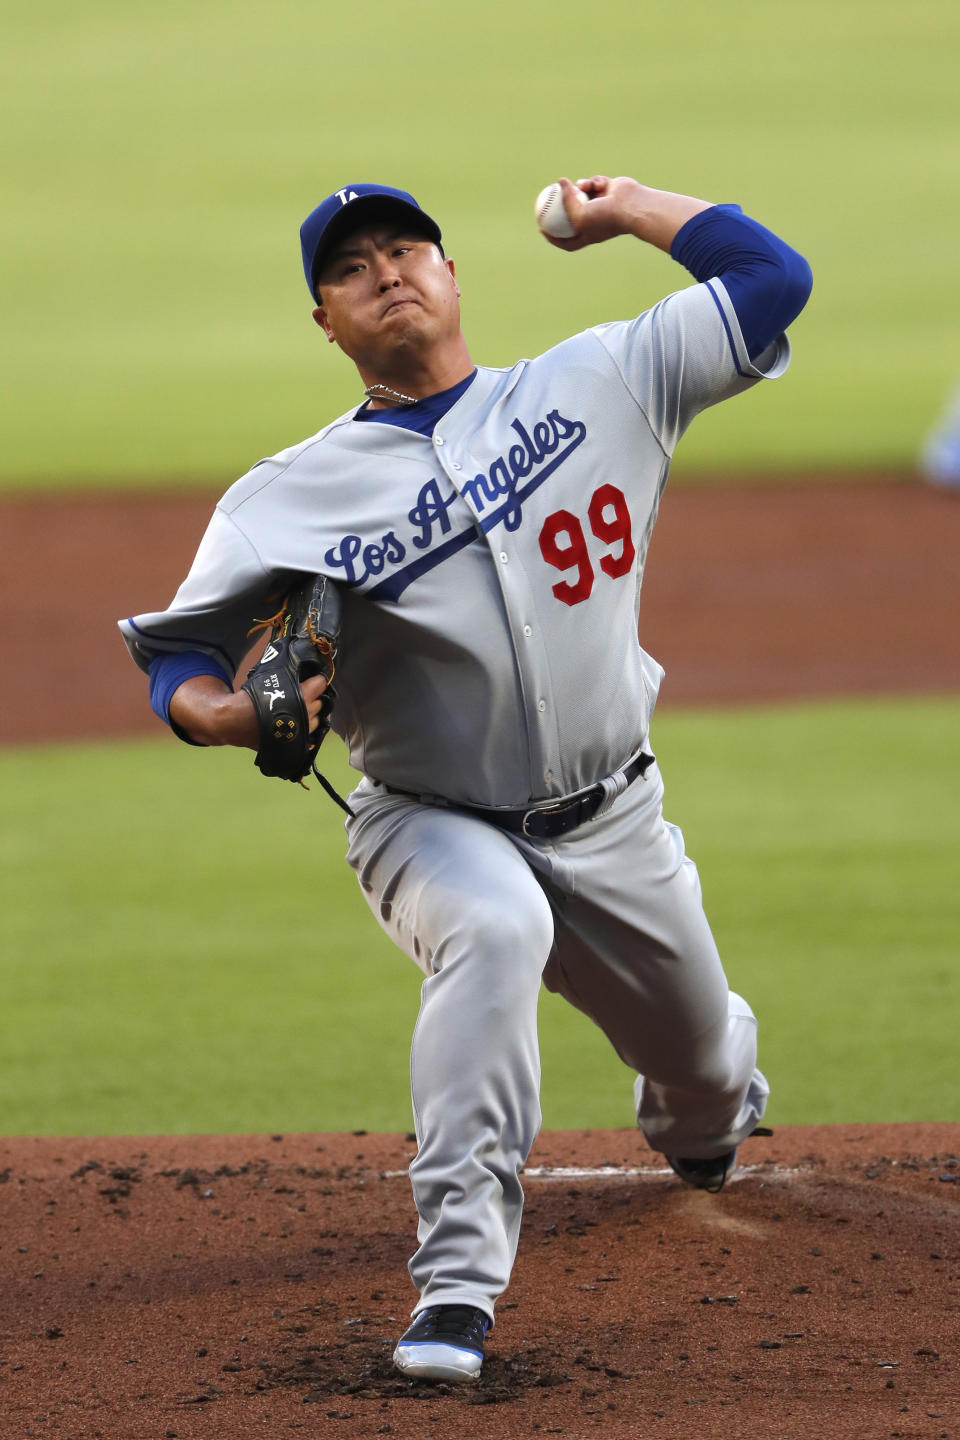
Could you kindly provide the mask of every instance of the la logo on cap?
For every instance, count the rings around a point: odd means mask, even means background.
[[[386,215],[399,215],[435,244],[441,245],[441,231],[436,222],[424,212],[410,192],[370,182],[353,182],[331,193],[308,215],[299,230],[304,273],[311,295],[315,298],[317,274],[327,248],[342,236],[354,222],[363,223],[363,219],[379,220]],[[352,217],[341,220],[342,211],[352,204],[358,206]]]

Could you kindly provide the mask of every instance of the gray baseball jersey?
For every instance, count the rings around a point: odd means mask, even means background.
[[[168,609],[121,622],[124,638],[142,669],[155,652],[205,650],[233,672],[249,646],[248,632],[291,572],[326,573],[345,588],[345,614],[333,725],[346,741],[354,768],[393,787],[466,804],[509,807],[578,790],[618,770],[645,738],[663,671],[638,643],[637,624],[644,559],[674,447],[696,412],[767,377],[780,376],[790,360],[784,335],[754,364],[748,359],[735,311],[720,280],[679,290],[632,321],[599,325],[508,369],[483,368],[429,437],[387,424],[354,422],[352,409],[311,438],[256,465],[220,500],[187,578]]]

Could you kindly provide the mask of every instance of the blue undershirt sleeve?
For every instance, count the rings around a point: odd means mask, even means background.
[[[670,249],[671,256],[680,263],[700,282],[716,277],[721,280],[734,307],[749,356],[753,361],[780,335],[802,310],[812,290],[812,272],[806,259],[769,230],[745,214],[738,204],[715,205],[691,218],[677,232]]]
[[[169,713],[170,702],[177,688],[188,679],[203,675],[211,675],[224,681],[227,686],[232,688],[231,680],[224,669],[206,653],[184,651],[154,655],[149,665],[150,697],[151,706],[157,716],[170,726],[179,737],[190,744],[197,744],[171,720]]]

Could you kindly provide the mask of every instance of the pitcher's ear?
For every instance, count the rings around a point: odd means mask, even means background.
[[[329,343],[335,343],[335,337],[329,324],[325,309],[320,303],[312,310],[312,317],[315,323],[323,330],[327,337]]]

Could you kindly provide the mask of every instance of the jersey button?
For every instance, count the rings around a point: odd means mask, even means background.
[[[552,770],[548,769],[544,775],[544,782],[548,785],[552,782],[553,774]]]
[[[532,628],[528,625],[524,625],[523,629],[523,633],[526,637],[530,637],[532,634]]]
[[[506,552],[500,551],[499,558],[502,564],[506,564],[508,561],[508,556]]]
[[[459,471],[463,468],[460,462],[452,462],[452,468]]]
[[[439,447],[443,445],[444,441],[442,437],[437,435],[438,436],[434,436],[434,444]]]
[[[546,710],[546,704],[545,700],[541,699],[538,702],[537,707],[539,712],[542,713]]]

